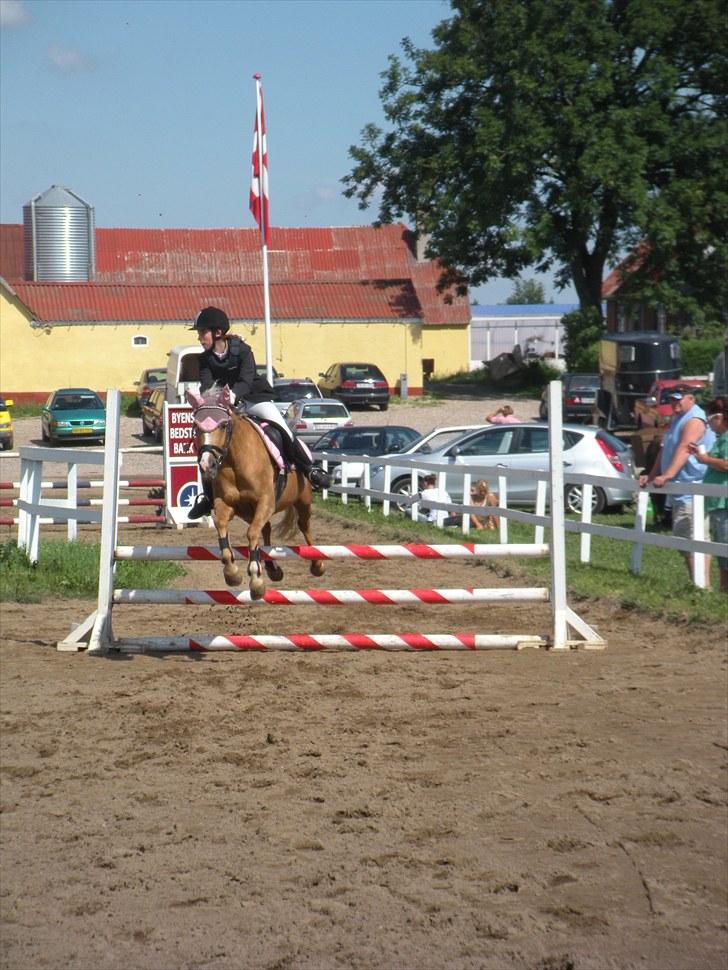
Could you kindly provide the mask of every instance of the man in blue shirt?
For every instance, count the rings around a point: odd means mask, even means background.
[[[689,450],[689,445],[703,446],[708,452],[715,441],[715,435],[708,425],[705,413],[695,402],[694,389],[687,385],[677,385],[669,395],[673,412],[670,424],[662,440],[662,446],[649,473],[640,476],[640,486],[650,483],[659,488],[667,483],[698,483],[703,481],[706,469]],[[693,507],[693,495],[669,495],[672,508],[672,534],[684,538],[692,537]],[[710,557],[705,556],[706,584],[709,588]],[[684,554],[689,573],[692,577],[692,555]],[[706,537],[709,528],[706,523]]]

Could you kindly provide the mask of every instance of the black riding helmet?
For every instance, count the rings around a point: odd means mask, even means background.
[[[197,332],[208,331],[219,331],[224,335],[230,330],[230,323],[227,314],[222,310],[213,306],[208,306],[199,312],[192,327],[188,328]]]

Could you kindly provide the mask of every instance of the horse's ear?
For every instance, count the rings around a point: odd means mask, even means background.
[[[185,397],[188,403],[196,410],[203,405],[203,398],[197,393],[193,390],[187,389],[185,393]]]

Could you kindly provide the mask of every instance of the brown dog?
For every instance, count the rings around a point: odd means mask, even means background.
[[[498,499],[496,494],[490,490],[487,481],[481,479],[477,481],[471,486],[470,497],[470,504],[482,506],[486,508],[498,506]],[[489,529],[494,530],[496,527],[496,516],[490,515],[481,517],[471,513],[470,520],[472,526],[477,529]]]

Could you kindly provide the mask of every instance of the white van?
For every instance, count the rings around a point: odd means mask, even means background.
[[[185,392],[189,389],[200,392],[199,357],[203,350],[200,344],[194,345],[179,345],[174,347],[169,351],[166,378],[165,400],[170,403],[185,403]],[[256,370],[260,375],[265,376],[266,368],[264,364],[256,364]],[[272,371],[274,379],[284,376],[272,367]]]
[[[199,392],[200,388],[199,363],[199,357],[203,350],[200,344],[194,345],[179,345],[172,348],[169,353],[166,378],[165,400],[170,403],[185,403],[185,393],[188,389]]]

